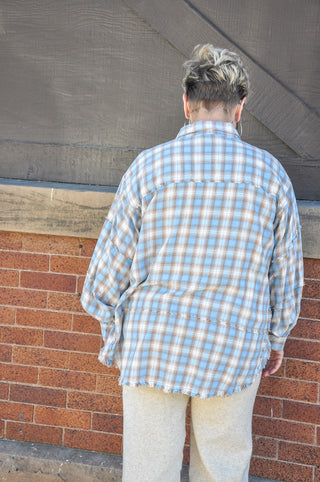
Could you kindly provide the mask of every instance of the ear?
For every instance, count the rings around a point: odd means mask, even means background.
[[[186,119],[189,119],[190,117],[190,111],[188,97],[186,93],[184,93],[183,96],[184,111]]]
[[[235,121],[237,124],[240,120],[243,109],[246,99],[246,97],[244,97],[241,102],[237,107],[235,113]]]

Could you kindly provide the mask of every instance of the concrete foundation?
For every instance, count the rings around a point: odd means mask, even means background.
[[[0,440],[0,480],[7,482],[100,482],[121,482],[122,460],[120,456],[48,445],[7,440]],[[188,468],[184,466],[181,475],[181,482],[188,482]],[[250,477],[250,482],[274,482],[269,479],[265,479],[254,477]]]

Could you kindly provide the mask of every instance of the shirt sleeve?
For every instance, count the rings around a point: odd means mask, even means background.
[[[131,205],[126,197],[124,188],[120,185],[101,232],[88,270],[82,294],[81,301],[83,308],[92,316],[100,321],[102,336],[105,342],[109,334],[114,324],[115,310],[123,294],[128,288],[130,284],[130,269],[137,244],[140,222],[140,210]]]
[[[272,316],[269,331],[269,338],[272,350],[282,350],[286,340],[290,332],[295,325],[299,315],[303,284],[303,258],[301,236],[301,227],[299,223],[299,218],[296,201],[294,195],[293,189],[291,186],[285,200],[279,209],[276,218],[274,229],[274,249],[269,271],[270,303]]]

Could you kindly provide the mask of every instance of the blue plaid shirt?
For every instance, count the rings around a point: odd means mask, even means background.
[[[88,272],[82,296],[84,310],[100,321],[104,343],[98,359],[106,365],[116,364],[120,369],[120,383],[131,386],[146,385],[174,393],[181,393],[204,398],[229,395],[250,385],[261,372],[269,356],[270,348],[281,350],[298,317],[303,280],[301,237],[295,196],[289,178],[280,164],[272,155],[242,141],[231,123],[200,121],[182,128],[176,139],[142,152],[124,175],[98,241]]]

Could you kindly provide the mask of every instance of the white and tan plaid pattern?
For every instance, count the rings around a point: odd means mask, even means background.
[[[296,203],[290,180],[278,161],[268,153],[242,142],[232,124],[206,121],[195,123],[182,129],[176,139],[141,153],[123,178],[97,244],[88,273],[82,297],[83,308],[100,321],[105,345],[100,354],[101,363],[119,365],[121,372],[120,383],[133,386],[145,385],[205,398],[217,395],[229,395],[251,384],[266,363],[270,348],[281,349],[298,316],[303,282],[301,239]]]

